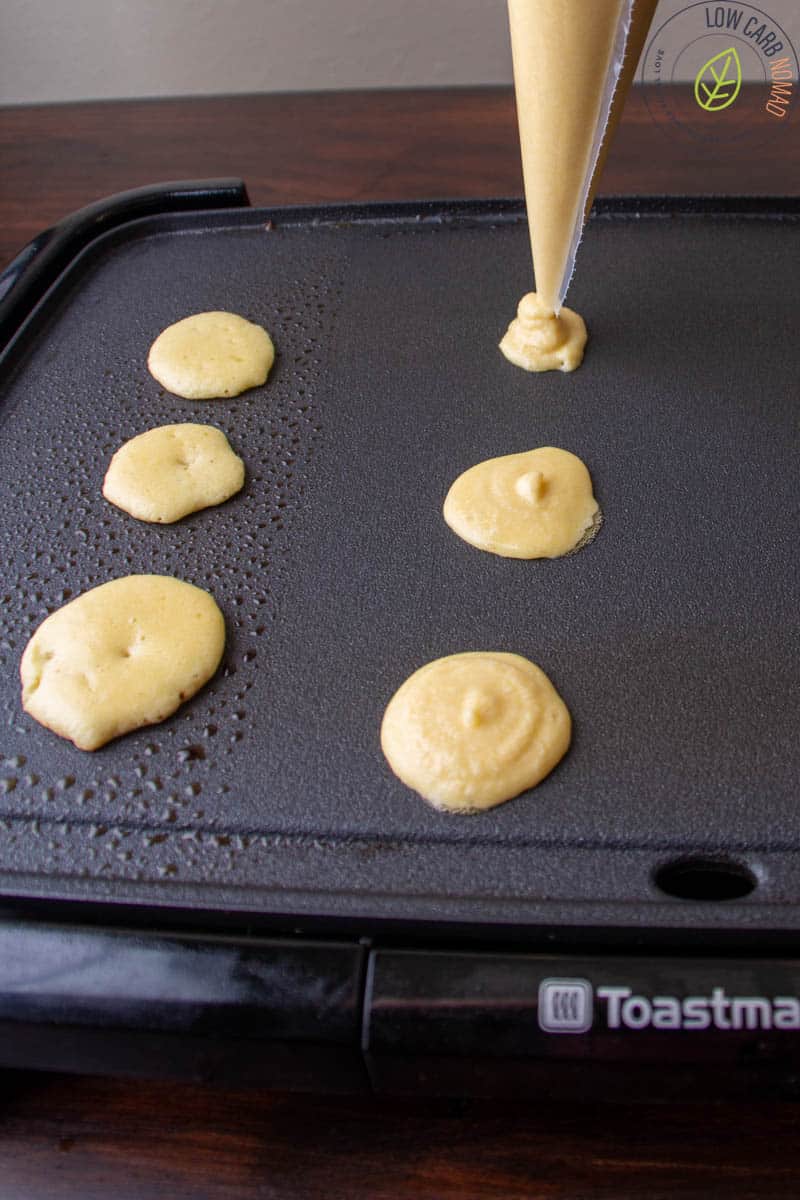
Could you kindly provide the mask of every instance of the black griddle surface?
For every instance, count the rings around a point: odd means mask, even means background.
[[[5,554],[0,633],[0,884],[5,894],[340,917],[469,922],[797,925],[800,890],[797,565],[798,489],[798,222],[792,215],[683,212],[608,215],[589,222],[568,303],[586,316],[591,340],[578,372],[531,376],[509,365],[495,347],[530,281],[527,231],[519,209],[454,206],[318,213],[249,212],[146,219],[103,237],[80,256],[30,324],[7,371],[0,414],[0,507]],[[85,755],[21,712],[17,668],[27,638],[47,614],[85,589],[129,572],[170,572],[215,593],[230,635],[222,670],[210,686],[171,719]],[[379,726],[386,702],[413,669],[440,655],[488,647],[527,655],[549,674],[575,717],[571,752],[540,788],[485,814],[459,818],[436,813],[391,776],[380,751]],[[606,521],[596,541],[574,557],[530,564],[480,553],[454,537],[439,515],[449,483],[477,460],[547,444],[568,448],[587,462]],[[166,528],[142,525],[104,502],[100,485],[111,454],[127,437],[158,424],[186,420],[218,423],[248,466],[246,490],[227,504]],[[146,371],[147,349],[162,327],[196,310],[229,308],[269,328],[279,353],[268,384],[231,401],[187,402],[164,393]],[[653,868],[685,854],[725,854],[748,866],[760,883],[748,900],[715,906],[668,901],[652,884]]]

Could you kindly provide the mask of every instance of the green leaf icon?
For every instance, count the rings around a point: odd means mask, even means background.
[[[742,81],[742,71],[740,59],[736,49],[732,46],[715,55],[702,66],[695,79],[694,88],[695,99],[702,109],[709,112],[720,111],[730,106],[738,96]]]

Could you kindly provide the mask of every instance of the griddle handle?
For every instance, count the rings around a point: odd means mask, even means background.
[[[73,213],[32,240],[0,274],[0,352],[4,350],[35,306],[61,273],[88,244],[103,233],[135,219],[155,215],[199,210],[247,207],[250,202],[244,182],[236,177],[196,181],[170,181],[114,194]]]
[[[358,942],[279,937],[244,937],[115,929],[98,925],[82,927],[11,919],[0,912],[0,1067],[26,1065],[42,1069],[200,1078],[217,1083],[257,1083],[274,1087],[351,1092],[368,1090],[359,1044],[365,948]]]

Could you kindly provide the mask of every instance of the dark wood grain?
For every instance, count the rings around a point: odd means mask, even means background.
[[[255,204],[521,195],[522,186],[513,96],[509,88],[466,89],[269,95],[40,106],[0,109],[0,263],[4,263],[36,233],[82,205],[114,192],[163,180],[226,176],[243,176]],[[800,192],[800,138],[793,117],[785,127],[769,121],[760,108],[754,114],[754,136],[744,142],[706,141],[653,116],[643,88],[631,94],[599,189],[601,193],[736,193],[793,194]],[[686,112],[686,128],[700,118]]]
[[[421,1101],[416,1103],[292,1096],[276,1093],[9,1072],[0,1077],[0,1199],[5,1200],[206,1200],[238,1200],[243,1197],[402,1200],[543,1200],[612,1197],[616,1200],[728,1197],[768,1200],[800,1193],[800,1113],[793,1107],[746,1105],[599,1108]],[[522,192],[513,102],[509,89],[466,89],[116,102],[6,109],[0,115],[0,264],[37,232],[83,204],[117,191],[165,179],[240,175],[246,179],[254,203],[272,205],[321,201],[514,195]],[[756,114],[746,144],[709,143],[654,119],[641,89],[629,101],[599,192],[800,194],[800,143],[795,124],[777,130]]]
[[[800,1110],[791,1106],[735,1107],[527,1106],[448,1101],[371,1102],[192,1086],[8,1073],[3,1082],[0,1154],[2,1200],[241,1200],[252,1197],[286,1200],[519,1200],[583,1200],[588,1197],[639,1200],[797,1197],[800,1174]]]

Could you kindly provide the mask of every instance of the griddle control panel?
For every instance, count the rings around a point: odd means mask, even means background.
[[[800,961],[716,958],[606,957],[549,957],[532,954],[373,950],[369,958],[364,1012],[363,1045],[374,1088],[385,1093],[426,1092],[632,1099],[677,1098],[691,1093],[718,1097],[767,1093],[774,1097],[800,1095]]]

